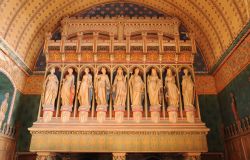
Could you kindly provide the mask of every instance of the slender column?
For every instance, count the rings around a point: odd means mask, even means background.
[[[197,111],[196,112],[198,113],[198,117],[200,121],[201,119],[200,110],[198,96],[194,87],[194,94],[196,106]],[[194,84],[195,87],[196,85],[195,78],[194,74],[193,65],[192,67],[191,74],[193,78]]]
[[[113,53],[114,51],[114,34],[112,33],[110,33],[110,52]]]
[[[143,47],[143,52],[146,53],[147,51],[147,33],[145,32],[142,33]]]
[[[126,153],[112,153],[113,157],[113,160],[126,160]]]
[[[130,34],[127,34],[126,37],[126,53],[130,53]]]
[[[144,105],[145,109],[144,109],[146,120],[148,116],[148,111],[147,96],[147,81],[146,72],[146,68],[144,64],[144,85],[145,83],[144,91],[145,89],[144,94],[145,94],[144,97]]]
[[[75,99],[74,104],[73,108],[74,106],[73,117],[76,117],[77,109],[77,103],[78,99],[77,96],[78,98],[78,93],[80,84],[78,84],[80,80],[80,69],[78,66],[77,71],[77,79],[76,84]]]
[[[165,107],[165,103],[164,98],[165,97],[164,92],[164,84],[162,89],[163,91],[162,95],[163,94],[162,104],[162,108],[163,118],[166,119]],[[164,83],[163,84],[164,79],[162,75],[162,68],[160,65],[160,77],[163,85]]]
[[[60,79],[59,88],[57,102],[56,113],[56,117],[58,117],[60,105],[61,96],[60,98],[61,94],[61,90],[62,84],[64,73],[64,68],[66,67],[62,67],[61,70],[61,75]]]
[[[127,86],[127,117],[129,121],[130,118],[130,90],[129,85],[130,73],[128,68],[127,71],[127,80],[126,78]]]
[[[98,37],[99,33],[98,32],[94,32],[93,35],[93,52],[96,53],[97,51],[97,45]]]
[[[65,49],[65,47],[66,35],[63,31],[62,34],[62,38],[61,39],[60,52],[63,53],[64,53]]]
[[[109,112],[109,117],[111,121],[112,117],[112,104],[113,106],[112,99],[113,99],[112,96],[112,90],[113,88],[112,87],[113,83],[112,85],[113,79],[113,66],[111,66],[110,69],[110,83],[111,87],[110,94],[110,99]]]
[[[37,155],[36,160],[56,160],[56,154],[55,153],[47,152],[37,152]]]
[[[192,33],[189,34],[191,41],[192,49],[192,53],[195,54],[197,53],[196,42],[195,44],[194,34]]]
[[[180,42],[179,35],[175,35],[175,41],[176,49],[176,53],[179,53],[180,51],[179,40]]]
[[[181,119],[183,119],[183,106],[181,94],[183,93],[180,93],[179,96],[179,102],[180,106],[179,104],[180,112]],[[179,67],[178,69],[176,65],[176,69],[177,83],[179,91],[181,91],[180,88],[181,90],[180,86],[180,83],[179,70],[180,72]]]
[[[200,157],[201,153],[184,153],[183,156],[184,160],[201,160],[201,155]]]
[[[95,77],[96,79],[95,75],[98,74],[98,70],[96,66],[96,65],[95,63],[93,75],[94,76],[93,85],[93,90],[92,105],[91,114],[92,120],[94,118],[95,106]]]
[[[159,52],[162,53],[163,51],[163,33],[159,32],[158,34],[159,46]]]

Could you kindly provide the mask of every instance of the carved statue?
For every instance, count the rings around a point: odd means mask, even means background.
[[[85,71],[85,75],[83,75],[82,80],[80,86],[78,97],[79,103],[80,103],[80,107],[85,107],[90,108],[92,98],[93,90],[92,80],[92,76],[89,72],[89,68],[85,68],[84,73]]]
[[[73,69],[71,68],[68,69],[68,73],[65,78],[64,80],[63,78],[63,82],[61,90],[62,106],[72,106],[73,104],[74,97],[75,91],[75,87],[74,82],[75,78],[73,74]]]
[[[0,111],[0,130],[2,125],[2,124],[5,118],[5,115],[7,111],[8,107],[8,105],[9,93],[5,93],[5,97],[3,101],[2,102],[0,108],[1,106]]]
[[[55,100],[58,92],[58,86],[59,82],[57,76],[53,73],[55,73],[55,68],[53,68],[50,70],[50,74],[47,77],[44,83],[44,94],[43,107],[54,107]]]
[[[123,111],[124,109],[126,101],[127,89],[126,75],[125,77],[123,74],[123,70],[120,66],[117,70],[117,75],[115,77],[114,83],[112,89],[113,89],[114,97],[114,104],[115,110],[119,110],[120,107]]]
[[[176,85],[175,78],[175,76],[173,76],[172,71],[171,69],[167,69],[167,75],[165,79],[165,83],[166,93],[165,98],[166,96],[166,101],[168,102],[168,106],[177,107],[178,107],[179,101],[179,90]]]
[[[132,106],[133,109],[137,109],[137,107],[140,111],[142,108],[142,103],[144,95],[144,81],[143,83],[142,79],[139,74],[139,68],[136,68],[134,71],[134,75],[132,75],[129,81],[130,95]]]
[[[95,82],[95,93],[96,97],[97,105],[102,106],[107,106],[108,101],[110,92],[110,87],[111,89],[109,78],[107,74],[106,73],[106,68],[102,67],[101,70],[102,74],[96,75],[99,73],[97,72],[96,71]]]
[[[162,87],[162,83],[157,74],[157,72],[155,68],[152,68],[151,71],[151,75],[148,76],[147,79],[148,92],[150,104],[152,106],[160,106],[160,100],[161,102],[160,97],[161,95],[160,90]]]
[[[193,107],[194,99],[194,84],[190,75],[188,75],[188,69],[184,69],[184,76],[182,78],[182,92],[184,103],[184,107]]]

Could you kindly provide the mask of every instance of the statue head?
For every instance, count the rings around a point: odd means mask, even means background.
[[[151,70],[151,74],[154,76],[158,75],[157,74],[157,72],[155,68],[152,68]]]
[[[50,70],[50,73],[53,74],[55,73],[55,68],[53,66]]]
[[[106,74],[106,69],[107,68],[103,67],[101,69],[102,74]]]
[[[73,73],[73,69],[72,68],[68,68],[68,73],[71,74]]]
[[[9,98],[9,92],[8,92],[6,93],[5,94],[5,98]]]
[[[172,71],[169,67],[167,70],[167,74],[168,76],[172,76]]]
[[[121,75],[123,73],[123,69],[120,67],[118,67],[117,72],[117,74]]]
[[[88,74],[90,70],[89,69],[87,66],[84,70],[85,74]]]
[[[189,72],[188,69],[184,68],[186,69],[183,70],[185,75],[188,75]]]
[[[135,68],[134,73],[136,74],[134,75],[138,75],[140,71],[139,68]]]

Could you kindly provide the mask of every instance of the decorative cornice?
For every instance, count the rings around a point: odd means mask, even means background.
[[[250,29],[250,19],[249,21],[241,31],[235,39],[228,48],[222,55],[216,63],[211,69],[209,72],[209,74],[214,74],[222,65],[224,60],[226,60],[226,59],[233,51],[240,43],[245,37],[248,33]]]
[[[0,38],[0,47],[6,54],[7,55],[18,65],[16,66],[19,66],[26,74],[31,75],[32,73],[32,71],[18,55],[20,55],[14,51],[14,49],[8,45],[8,44],[1,36]]]

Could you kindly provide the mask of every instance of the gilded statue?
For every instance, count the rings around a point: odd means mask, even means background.
[[[147,80],[148,91],[150,106],[160,106],[161,98],[161,93],[162,83],[157,74],[157,72],[155,68],[152,68],[151,71],[151,75],[148,75]]]
[[[68,69],[68,73],[65,77],[65,79],[63,79],[63,83],[62,85],[61,92],[62,106],[73,106],[73,102],[75,93],[75,86],[74,81],[75,83],[75,78],[73,74],[73,69],[71,68]]]
[[[102,67],[101,70],[102,73],[98,75],[98,72],[96,72],[95,79],[95,91],[96,101],[98,106],[105,106],[105,108],[108,104],[108,101],[111,87],[108,75],[106,73],[106,68]]]
[[[126,101],[127,91],[127,85],[126,78],[127,80],[126,76],[123,75],[123,70],[120,66],[117,70],[117,76],[116,74],[115,78],[112,88],[114,95],[114,104],[115,110],[119,110],[119,108],[122,110],[124,110],[125,105]]]
[[[80,86],[78,94],[78,98],[80,105],[80,107],[85,107],[90,108],[91,104],[91,103],[93,92],[92,75],[88,72],[90,72],[89,68],[85,68],[84,71],[85,73],[82,78],[82,81],[80,81]]]
[[[168,104],[169,105],[167,106],[178,107],[179,101],[179,95],[180,93],[178,87],[176,85],[175,77],[172,73],[172,71],[169,67],[167,70],[167,75],[165,79],[165,81],[166,95],[165,93],[166,100]]]
[[[55,73],[55,68],[53,68],[50,70],[50,74],[46,77],[46,79],[44,83],[44,90],[43,103],[43,107],[54,107],[55,100],[58,92],[58,86],[59,82],[57,76],[53,73]]]
[[[184,104],[185,107],[193,107],[194,99],[194,85],[193,81],[191,77],[191,75],[189,75],[188,69],[184,69],[183,72],[184,70],[184,76],[182,78],[182,92]]]
[[[135,68],[134,73],[131,77],[129,81],[130,97],[132,105],[132,109],[135,110],[137,109],[142,110],[142,103],[144,95],[144,91],[145,85],[140,75],[139,74],[139,70],[140,72],[139,68]]]

